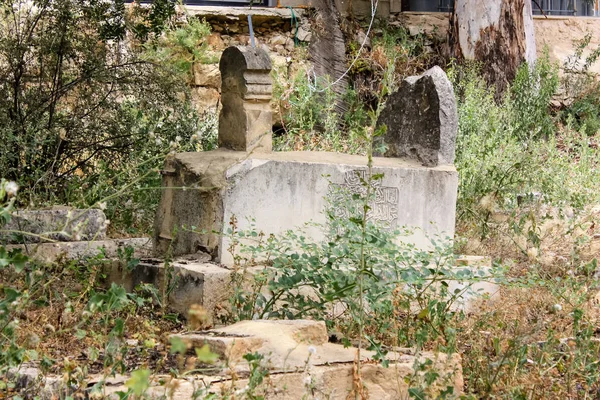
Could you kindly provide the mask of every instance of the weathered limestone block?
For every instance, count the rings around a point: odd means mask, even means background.
[[[235,46],[226,49],[221,57],[220,66],[222,81],[221,97],[222,107],[219,119],[219,147],[240,151],[270,152],[272,148],[272,112],[269,104],[272,96],[271,61],[267,52],[259,48]]]
[[[186,341],[195,349],[208,343],[212,351],[220,355],[220,360],[210,369],[227,366],[227,370],[218,371],[209,375],[188,374],[184,379],[166,375],[153,375],[148,389],[144,394],[144,398],[153,399],[171,398],[184,400],[197,398],[200,389],[215,395],[244,389],[248,384],[249,364],[242,358],[245,353],[259,352],[267,361],[263,366],[269,369],[269,374],[253,393],[268,400],[296,400],[305,398],[339,400],[348,399],[354,387],[356,373],[354,363],[357,353],[355,348],[345,348],[341,345],[328,343],[324,323],[315,321],[296,320],[292,321],[245,321],[223,328],[201,333],[173,335]],[[465,389],[460,354],[435,353],[427,351],[416,354],[408,348],[405,353],[389,352],[386,357],[390,364],[387,368],[374,360],[374,352],[362,349],[361,382],[368,389],[368,399],[385,400],[409,399],[409,387],[422,387],[428,398],[439,398],[442,392],[451,393],[450,398],[459,398]],[[21,368],[14,373],[27,382],[39,381],[43,398],[61,397],[61,377],[41,375],[36,368]],[[90,375],[88,381],[90,385],[102,380],[106,383],[103,393],[107,398],[116,398],[118,392],[126,392],[128,376],[118,375],[109,378],[101,375]],[[434,382],[426,383],[432,372],[438,374]],[[313,333],[320,341],[310,341]]]
[[[220,359],[241,372],[247,371],[247,362],[242,358],[244,354],[257,352],[265,356],[268,368],[272,371],[271,382],[276,390],[265,392],[267,399],[286,399],[293,400],[303,398],[309,385],[314,397],[344,400],[353,389],[353,364],[356,357],[356,349],[328,342],[325,323],[305,320],[277,321],[243,321],[230,326],[198,334],[194,333],[175,335],[185,341],[194,349],[208,343],[212,351],[220,355]],[[447,355],[442,353],[424,352],[418,355],[388,352],[389,367],[385,368],[381,364],[372,362],[375,352],[362,350],[361,358],[364,363],[361,368],[362,381],[369,391],[369,398],[387,400],[408,398],[408,388],[412,386],[407,380],[418,386],[427,370],[435,371],[439,376],[426,390],[432,398],[451,387],[454,395],[458,396],[462,393],[464,385],[460,358],[458,354]],[[231,382],[227,380],[210,385],[210,392],[220,393],[221,389],[231,387]],[[424,363],[431,365],[421,372],[415,372],[415,366]],[[248,383],[243,379],[236,383],[236,388],[241,388]],[[184,398],[184,390],[177,394]],[[305,384],[310,378],[310,385]]]
[[[195,86],[203,86],[212,88],[216,89],[220,89],[221,85],[221,78],[219,69],[218,65],[214,64],[208,64],[196,63],[193,68],[193,76],[194,78],[193,82]]]
[[[387,148],[383,156],[388,157],[398,157],[418,160],[423,166],[434,167],[440,165],[452,165],[454,161],[456,136],[458,127],[458,119],[456,101],[452,85],[443,70],[436,66],[421,75],[406,78],[402,83],[398,91],[392,94],[388,99],[386,105],[379,118],[378,125],[385,125],[387,129],[386,133],[377,140],[375,148],[383,142]]]
[[[251,229],[253,219],[257,229],[267,234],[279,234],[302,226],[308,222],[326,223],[327,197],[333,187],[343,187],[352,192],[361,191],[358,175],[366,172],[366,158],[359,156],[320,152],[296,152],[260,154],[249,154],[220,149],[212,152],[178,154],[167,162],[163,185],[168,188],[163,193],[156,220],[155,245],[158,254],[165,254],[168,248],[175,255],[191,254],[201,251],[211,254],[214,260],[227,265],[233,265],[233,257],[228,250],[230,246],[229,237],[217,234],[227,230],[231,219],[235,216],[239,230]],[[425,249],[430,245],[427,235],[441,234],[452,238],[454,234],[457,175],[456,169],[450,165],[427,168],[413,161],[394,158],[374,158],[374,173],[385,174],[377,188],[380,195],[372,207],[374,220],[392,229],[404,227],[416,228],[414,235],[405,239]],[[321,240],[324,236],[322,230],[314,228],[310,233],[312,240]]]
[[[202,305],[206,313],[209,321],[211,323],[219,305],[228,303],[229,299],[233,294],[233,290],[231,286],[231,270],[200,260],[185,260],[179,259],[172,262],[169,266],[173,285],[170,289],[168,305],[169,310],[180,313],[186,317],[191,307],[195,305]],[[164,290],[165,276],[165,263],[156,261],[146,260],[137,265],[132,271],[128,270],[119,262],[105,264],[103,273],[106,277],[105,282],[109,287],[112,282],[123,286],[128,292],[133,292],[138,285],[146,283],[155,285],[160,290]]]
[[[107,258],[117,258],[119,251],[127,247],[131,247],[135,249],[133,256],[137,258],[146,257],[151,257],[153,248],[151,238],[124,238],[122,239],[114,239],[85,241],[63,242],[28,244],[16,244],[6,246],[8,250],[19,249],[31,259],[45,263],[54,263],[60,260],[77,260],[94,257],[98,255],[102,252]]]
[[[12,244],[25,243],[36,243],[46,241],[60,241],[65,242],[85,240],[101,240],[105,238],[107,225],[105,213],[98,209],[90,209],[86,210],[65,207],[45,210],[19,210],[13,214],[10,222],[1,228],[4,232],[0,232],[0,242]]]
[[[215,88],[202,86],[198,86],[191,89],[191,99],[193,104],[195,108],[199,114],[212,113],[216,112],[218,110],[220,97],[219,90]]]

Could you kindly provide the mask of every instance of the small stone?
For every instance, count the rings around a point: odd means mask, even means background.
[[[216,50],[222,50],[225,48],[225,44],[220,35],[216,34],[217,33],[213,33],[207,37],[207,44],[211,47]]]
[[[240,44],[246,46],[244,45],[248,45],[250,42],[250,37],[247,35],[239,35],[238,38],[237,38]]]
[[[371,47],[371,42],[370,38],[367,37],[364,31],[363,32],[362,30],[358,32],[356,36],[356,41],[361,45],[364,43],[365,48],[370,49]]]
[[[285,55],[286,54],[286,50],[284,46],[282,45],[276,45],[274,48],[274,49],[277,53],[281,55]]]
[[[217,64],[208,64],[196,63],[193,68],[194,80],[194,85],[199,86],[217,88],[217,89],[221,87],[221,78],[218,66]]]
[[[310,42],[310,41],[312,37],[312,33],[301,26],[300,26],[297,33],[298,40],[305,42]]]
[[[290,52],[294,50],[295,46],[294,40],[289,38],[286,41],[285,45],[285,49]]]
[[[236,33],[240,32],[240,28],[239,24],[233,24],[228,26],[228,31],[232,33]]]
[[[272,54],[271,57],[272,62],[275,67],[283,67],[288,65],[288,58],[284,56]]]
[[[408,27],[410,37],[411,36],[417,36],[423,33],[423,28],[420,26],[416,26],[412,25]]]
[[[213,112],[217,110],[219,105],[219,101],[220,97],[218,89],[207,87],[196,87],[191,91],[193,102],[197,111],[201,114],[209,112]]]
[[[286,41],[286,38],[282,35],[275,35],[270,39],[270,43],[272,46],[276,46],[281,45],[281,46],[285,45]]]

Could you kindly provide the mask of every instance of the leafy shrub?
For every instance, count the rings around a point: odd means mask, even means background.
[[[555,124],[550,111],[550,103],[558,88],[559,81],[558,74],[558,66],[551,63],[546,49],[545,55],[536,61],[534,66],[523,64],[518,70],[515,78],[510,87],[509,93],[503,104],[510,110],[510,122],[513,133],[519,140],[548,138],[555,133]]]
[[[173,143],[186,144],[201,128],[201,124],[186,95],[185,79],[173,68],[148,61],[147,53],[143,47],[131,45],[136,35],[129,37],[129,46],[124,41],[128,26],[149,28],[144,35],[149,40],[165,29],[174,13],[165,7],[172,3],[159,0],[149,9],[127,12],[123,2],[61,0],[49,2],[29,2],[15,0],[1,2],[0,25],[4,34],[0,37],[0,153],[0,175],[17,182],[28,195],[26,203],[71,202],[88,206],[99,200],[94,192],[98,186],[123,187],[124,175],[135,175],[134,180],[143,181],[145,174],[160,165],[160,159],[173,149]],[[148,182],[141,182],[140,188],[144,188]]]
[[[326,226],[309,225],[311,230],[318,229],[324,231],[324,239],[316,241],[302,230],[289,231],[279,236],[266,237],[255,230],[237,232],[234,228],[229,233],[241,249],[240,271],[256,263],[267,266],[262,271],[254,274],[250,286],[236,280],[236,295],[233,300],[233,319],[282,318],[287,319],[312,318],[326,321],[330,328],[341,329],[346,339],[353,337],[366,338],[371,349],[381,351],[381,344],[416,346],[420,348],[436,340],[447,344],[446,350],[451,352],[455,347],[453,325],[462,313],[450,311],[459,297],[470,290],[470,284],[455,291],[448,288],[452,281],[473,282],[482,279],[493,279],[487,273],[456,267],[451,244],[444,238],[431,239],[430,248],[423,250],[403,241],[404,231],[390,231],[365,217],[365,196],[370,196],[366,189],[362,195],[345,192],[332,193]],[[372,184],[382,178],[381,174],[361,178],[363,185]],[[238,272],[241,277],[248,276],[246,272]]]
[[[591,136],[597,134],[600,130],[600,84],[593,82],[588,88],[575,99],[573,103],[562,112],[563,121],[566,123],[571,123],[576,130],[583,130],[586,134]]]
[[[188,75],[188,78],[192,79],[194,65],[198,63],[211,63],[218,61],[208,55],[208,44],[205,39],[210,35],[211,31],[210,25],[206,21],[202,21],[187,14],[185,21],[178,23],[175,27],[165,30],[164,34],[153,41],[145,44],[146,51],[143,57],[147,60],[165,67],[170,67],[179,72]]]
[[[481,237],[487,237],[494,220],[512,214],[519,221],[521,217],[517,211],[523,200],[530,202],[536,201],[561,207],[571,207],[580,208],[598,199],[598,180],[590,177],[589,173],[597,164],[594,148],[589,145],[589,140],[578,132],[568,128],[560,132],[555,128],[548,106],[551,94],[555,88],[555,75],[546,58],[541,58],[531,71],[528,66],[522,66],[507,96],[501,104],[494,102],[493,93],[478,74],[476,67],[450,70],[450,76],[454,81],[458,101],[459,127],[456,163],[460,178],[457,207],[458,213],[458,222],[462,229],[474,229]]]
[[[282,132],[274,137],[274,148],[279,151],[304,150],[319,151],[334,151],[352,153],[359,151],[360,140],[352,130],[345,132],[340,129],[340,116],[336,110],[336,94],[327,79],[316,84],[310,80],[307,71],[301,69],[288,83],[283,76],[276,74],[275,81],[274,97],[278,99],[278,107],[280,111]]]

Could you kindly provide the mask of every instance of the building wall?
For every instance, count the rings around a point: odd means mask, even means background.
[[[587,4],[585,0],[537,0],[538,4],[542,7],[546,15],[565,15],[594,16],[593,6]],[[445,11],[450,11],[455,0],[408,0],[407,8],[402,11],[428,12]],[[532,2],[534,14],[541,15],[542,13],[536,5]]]

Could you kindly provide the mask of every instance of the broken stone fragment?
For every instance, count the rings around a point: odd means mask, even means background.
[[[375,154],[390,157],[407,158],[417,160],[427,167],[434,167],[440,165],[452,165],[454,161],[456,136],[458,127],[458,119],[456,101],[452,85],[443,70],[436,66],[421,75],[408,77],[404,80],[397,91],[391,94],[387,100],[386,105],[379,118],[377,126],[387,126],[385,134],[377,138],[375,148],[385,143],[386,150],[382,153]]]
[[[56,241],[67,242],[87,240],[103,240],[106,235],[106,229],[109,223],[101,209],[90,209],[86,210],[63,207],[56,207],[48,210],[18,210],[12,216],[10,222],[3,226],[0,232],[0,243],[16,244],[23,243],[37,243],[47,241]]]
[[[347,398],[353,387],[353,369],[357,354],[356,348],[347,348],[338,344],[328,343],[328,337],[324,322],[305,320],[258,320],[239,322],[233,325],[200,333],[179,334],[174,336],[180,338],[192,348],[198,348],[208,344],[211,350],[219,355],[222,362],[239,372],[247,373],[248,365],[243,358],[245,354],[258,353],[264,356],[264,364],[271,372],[273,394],[265,397],[266,399],[293,400],[302,398],[308,385],[316,397],[342,400]],[[387,368],[374,361],[375,353],[364,349],[359,353],[363,362],[361,372],[362,381],[369,389],[369,398],[387,400],[408,398],[409,378],[423,379],[424,371],[415,371],[415,365],[429,365],[427,371],[434,371],[439,377],[427,388],[433,396],[451,387],[454,395],[460,395],[464,387],[460,355],[425,352],[415,355],[398,352],[388,352],[386,359],[390,362]],[[218,393],[232,382],[216,382],[209,391]],[[248,382],[242,378],[235,387],[243,387]]]

